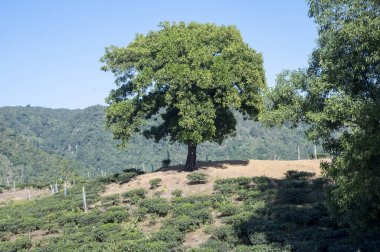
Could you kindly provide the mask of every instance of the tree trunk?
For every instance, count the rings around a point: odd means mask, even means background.
[[[196,167],[196,151],[197,145],[192,143],[188,143],[188,151],[186,163],[185,168],[188,171],[193,171]]]

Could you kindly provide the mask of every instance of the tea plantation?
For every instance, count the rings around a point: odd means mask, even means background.
[[[150,251],[192,251],[196,252],[227,251],[356,251],[380,251],[380,242],[377,236],[352,236],[345,227],[339,227],[328,218],[328,211],[323,202],[326,191],[334,185],[323,178],[313,178],[313,174],[305,172],[288,172],[282,180],[263,177],[242,177],[202,182],[213,183],[215,192],[211,195],[200,195],[183,197],[181,191],[177,190],[168,198],[161,197],[159,185],[150,192],[145,189],[137,188],[123,193],[105,197],[99,196],[109,182],[126,183],[140,173],[127,169],[124,173],[77,183],[68,189],[66,198],[62,191],[45,198],[7,204],[0,207],[0,251]],[[198,246],[186,240],[189,234],[199,231],[205,240]],[[88,212],[83,212],[82,195],[82,185],[86,188]],[[44,235],[38,236],[38,231]]]

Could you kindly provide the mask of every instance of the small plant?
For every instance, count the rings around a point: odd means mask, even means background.
[[[162,190],[158,190],[160,191],[156,191],[153,193],[153,197],[158,198],[162,197],[160,196],[165,192]]]
[[[307,179],[315,176],[315,173],[314,173],[303,171],[290,170],[285,173],[286,179]]]
[[[146,208],[148,213],[156,214],[160,216],[165,216],[168,212],[170,208],[170,206],[168,202],[164,199],[158,198],[148,198],[150,199],[145,199],[140,202],[140,207],[142,208]]]
[[[160,182],[163,181],[159,178],[154,178],[156,179],[153,179],[149,181],[150,187],[152,189],[158,188],[160,186]]]
[[[162,160],[162,166],[166,168],[167,167],[170,165],[171,161],[170,159],[164,159],[166,160]]]
[[[142,188],[136,188],[138,189],[133,189],[123,194],[124,197],[128,199],[130,203],[135,204],[140,200],[144,198],[145,198],[146,192],[146,190]]]
[[[179,189],[174,190],[171,194],[172,196],[177,197],[181,197],[182,195],[182,193],[183,191]]]
[[[120,195],[118,194],[114,194],[116,195],[112,195],[101,198],[102,207],[103,206],[107,207],[111,206],[114,206],[120,204]]]
[[[198,172],[194,172],[188,175],[187,174],[188,184],[190,185],[199,184],[203,184],[207,183],[207,182],[209,175],[208,175],[204,173]]]
[[[231,216],[236,214],[242,211],[240,205],[238,205],[230,203],[225,203],[227,204],[222,204],[218,209],[220,213],[221,216]]]

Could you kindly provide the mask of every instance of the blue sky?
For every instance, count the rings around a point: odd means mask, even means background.
[[[125,1],[109,0],[68,0],[62,1],[36,0],[32,1],[22,0],[1,0],[0,8],[0,106],[28,105],[55,108],[83,108],[98,104],[105,105],[104,100],[111,89],[115,87],[113,74],[100,71],[101,64],[98,59],[103,55],[105,47],[111,45],[126,46],[134,39],[136,33],[144,33],[156,29],[159,21],[187,21],[210,22],[226,25],[236,25],[241,32],[244,40],[252,47],[263,54],[267,82],[269,86],[275,85],[275,76],[283,69],[293,69],[306,67],[309,55],[314,47],[317,33],[314,23],[307,15],[308,7],[304,0],[186,0],[151,0]]]

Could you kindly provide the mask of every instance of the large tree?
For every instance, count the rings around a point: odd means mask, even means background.
[[[271,110],[263,114],[262,119],[268,123],[282,123],[289,120],[295,125],[302,121],[311,126],[307,133],[310,139],[321,142],[324,148],[332,154],[332,162],[324,164],[322,168],[326,175],[334,181],[336,186],[331,190],[329,201],[332,212],[338,222],[360,228],[369,227],[378,227],[380,223],[380,85],[379,81],[380,67],[380,3],[375,0],[310,0],[310,16],[314,18],[318,28],[317,48],[312,53],[308,69],[282,73],[278,78],[277,85],[269,94],[269,106]]]
[[[214,24],[202,24],[194,22],[188,23],[173,23],[165,22],[160,24],[160,30],[150,32],[146,35],[137,35],[134,41],[125,47],[109,46],[101,60],[104,64],[102,69],[115,73],[117,89],[111,91],[107,99],[109,106],[106,111],[107,124],[113,132],[114,138],[122,140],[122,145],[126,144],[134,132],[141,130],[145,121],[155,115],[160,114],[162,118],[161,124],[153,126],[143,131],[144,136],[158,140],[165,138],[188,145],[188,152],[185,169],[192,170],[196,167],[196,149],[198,144],[207,141],[213,141],[221,144],[226,137],[235,134],[236,120],[233,113],[233,109],[239,111],[249,118],[255,118],[262,107],[262,92],[266,88],[262,56],[243,42],[240,32],[233,26],[218,26]]]

